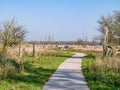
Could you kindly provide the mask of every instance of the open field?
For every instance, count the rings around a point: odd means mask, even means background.
[[[102,45],[92,46],[88,45],[84,47],[81,45],[68,45],[68,48],[76,51],[81,51],[79,50],[84,51],[97,51],[101,52],[103,49]],[[62,45],[41,45],[37,44],[39,45],[35,45],[35,49],[36,53],[40,53],[45,51],[48,50],[52,50],[59,49],[59,46],[64,46]],[[23,44],[21,49],[23,50],[23,53],[28,53],[28,54],[32,53],[33,47],[33,45],[31,44]],[[14,54],[18,54],[19,47],[17,46],[13,48],[9,48],[8,51],[9,53]]]
[[[48,52],[49,51],[50,52],[55,50],[59,50],[63,51],[67,49],[62,48],[62,49],[58,47],[63,46],[65,45],[43,45],[45,44],[41,45],[43,44],[39,45],[41,44],[36,44],[35,46],[35,50],[36,54],[43,53],[47,51]],[[68,46],[67,50],[76,51],[90,51],[88,52],[92,51],[96,51],[101,52],[102,50],[102,46],[98,45],[99,46],[92,46],[88,45],[84,47],[80,45],[68,45]],[[23,44],[22,43],[21,48],[22,55],[27,55],[31,56],[33,52],[33,45],[31,44]],[[8,48],[8,54],[12,56],[13,57],[20,55],[19,54],[19,46],[14,46],[16,47],[12,47]],[[0,47],[0,51],[2,47],[2,46],[1,44]]]

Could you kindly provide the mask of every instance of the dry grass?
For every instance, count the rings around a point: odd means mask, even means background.
[[[35,45],[35,50],[36,54],[43,53],[50,50],[51,49],[55,49],[55,44],[54,46],[52,45]],[[22,54],[25,55],[31,56],[33,51],[33,45],[31,44],[22,44],[21,48],[22,46],[21,50],[22,48]],[[15,57],[19,55],[19,46],[14,46],[16,47],[9,47],[7,53],[8,53],[10,57]],[[0,50],[1,52],[2,45],[0,45]]]
[[[90,46],[88,45],[84,47],[81,45],[70,45],[70,46],[73,50],[77,50],[88,51],[99,51],[99,52],[103,50],[101,45],[95,46]]]
[[[116,72],[120,72],[120,58],[114,57],[106,57],[103,59],[102,59],[98,57],[97,56],[95,65],[98,67],[106,68],[106,69],[115,71]]]

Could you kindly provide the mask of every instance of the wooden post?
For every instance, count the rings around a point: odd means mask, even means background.
[[[33,51],[32,56],[35,57],[35,42],[34,41],[32,42],[33,46]]]
[[[22,56],[22,52],[21,41],[19,44],[19,58],[23,57]]]

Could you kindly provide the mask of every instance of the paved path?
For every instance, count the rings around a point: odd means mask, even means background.
[[[77,54],[72,57],[66,60],[59,66],[57,70],[52,76],[50,79],[45,85],[43,89],[44,90],[89,90],[89,89],[86,82],[84,77],[82,73],[81,66],[81,61],[82,63],[81,57],[85,56],[84,55],[84,54],[79,53],[75,53]]]

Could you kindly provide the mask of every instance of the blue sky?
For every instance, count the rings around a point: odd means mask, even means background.
[[[14,17],[18,22],[18,24],[23,25],[26,27],[29,33],[27,35],[26,39],[29,40],[44,40],[45,38],[45,36],[49,36],[54,37],[54,40],[65,40],[63,41],[77,40],[77,38],[92,40],[92,39],[94,36],[99,35],[99,33],[96,29],[100,26],[97,24],[97,20],[99,20],[101,15],[108,15],[106,14],[111,13],[115,10],[119,11],[120,9],[120,0],[0,0],[0,22],[4,21],[5,20],[9,20]]]

